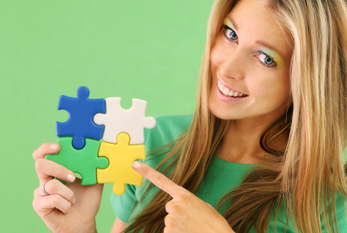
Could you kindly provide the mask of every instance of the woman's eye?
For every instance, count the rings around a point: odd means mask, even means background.
[[[238,37],[234,30],[225,25],[224,26],[224,35],[228,40],[232,40],[234,41],[238,39]]]
[[[273,58],[272,58],[269,56],[261,52],[257,55],[256,55],[263,64],[269,67],[275,67],[277,65]]]
[[[271,57],[260,51],[259,52],[256,56],[260,62],[262,64],[268,67],[276,67],[277,65],[276,61]],[[237,41],[238,37],[235,31],[226,25],[223,26],[223,33],[225,38],[232,41]]]

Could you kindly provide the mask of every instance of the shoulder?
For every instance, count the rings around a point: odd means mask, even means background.
[[[186,132],[190,127],[193,115],[171,115],[169,116],[164,116],[156,117],[156,125],[153,129],[145,130],[145,140],[146,160],[142,162],[144,162],[152,168],[156,168],[159,163],[163,160],[169,151],[173,148],[176,143],[172,143]],[[171,162],[173,158],[171,158],[167,163]]]
[[[191,123],[193,115],[170,115],[168,116],[162,116],[156,117],[156,126],[152,129],[148,130],[148,134],[156,134],[167,137],[170,136],[176,137],[177,135],[182,133],[182,132],[187,130]]]
[[[184,134],[188,129],[192,121],[193,115],[172,115],[168,116],[162,116],[156,117],[156,126],[152,129],[145,129],[145,138],[146,154],[149,153],[158,148],[166,145],[172,142]]]

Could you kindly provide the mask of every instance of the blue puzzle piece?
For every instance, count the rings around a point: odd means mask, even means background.
[[[70,136],[73,137],[73,146],[77,149],[82,149],[85,145],[85,138],[90,138],[99,140],[102,138],[104,130],[104,125],[96,125],[93,120],[94,115],[98,113],[106,113],[106,105],[104,99],[88,99],[90,91],[87,87],[82,86],[77,89],[77,98],[62,95],[59,100],[58,110],[66,110],[70,115],[69,119],[65,122],[57,122],[57,136],[60,137]]]

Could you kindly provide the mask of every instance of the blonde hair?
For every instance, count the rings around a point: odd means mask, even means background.
[[[347,8],[345,0],[273,0],[271,6],[281,25],[291,36],[288,40],[293,46],[290,74],[293,103],[286,114],[263,133],[260,143],[265,150],[274,156],[267,162],[258,166],[247,174],[240,186],[226,194],[219,202],[218,207],[231,200],[229,207],[223,215],[235,232],[249,232],[252,226],[259,232],[266,232],[271,214],[276,209],[276,218],[282,204],[286,210],[288,217],[298,232],[313,233],[322,232],[321,228],[322,222],[329,233],[337,230],[335,199],[338,192],[346,199],[347,195],[346,166],[343,165],[343,149],[347,142],[347,29]],[[170,179],[194,193],[198,188],[222,139],[228,125],[227,121],[216,118],[207,107],[211,88],[210,51],[221,28],[223,20],[238,2],[231,0],[216,0],[211,10],[207,35],[207,41],[200,72],[197,108],[191,125],[187,132],[174,142],[173,150],[158,155],[166,155],[157,167],[164,173],[173,168]],[[162,232],[164,227],[165,205],[171,198],[165,192],[159,191],[148,205],[130,224],[125,231]],[[280,133],[288,138],[287,147],[282,151],[271,150],[271,139]],[[149,185],[140,202],[153,186],[154,185]]]

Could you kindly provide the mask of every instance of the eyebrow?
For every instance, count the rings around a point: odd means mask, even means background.
[[[272,46],[269,45],[264,42],[256,40],[258,41],[254,42],[256,43],[266,47],[271,50],[272,50],[276,53],[283,58],[284,56],[280,53],[282,52],[280,52]],[[235,30],[238,30],[236,23],[234,23],[234,22],[230,17],[226,17],[230,20],[231,24],[235,27]]]

